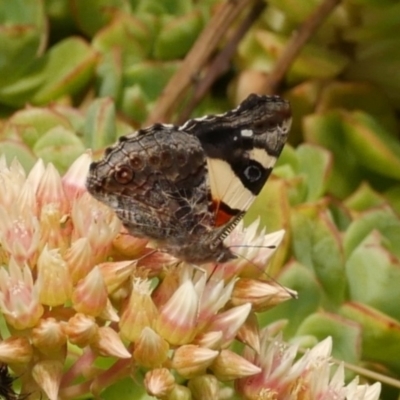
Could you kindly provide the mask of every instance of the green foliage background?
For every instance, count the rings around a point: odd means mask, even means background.
[[[261,325],[283,318],[288,321],[284,331],[286,339],[310,346],[330,335],[334,340],[334,356],[349,363],[360,365],[398,379],[400,374],[400,153],[399,130],[400,90],[400,2],[393,0],[345,0],[339,4],[303,49],[286,75],[282,95],[291,101],[294,119],[290,145],[285,149],[275,173],[247,217],[249,221],[258,215],[270,231],[284,227],[287,235],[269,270],[281,282],[299,292],[299,300],[286,303],[260,316]],[[121,136],[142,125],[163,89],[221,2],[217,1],[159,0],[0,0],[0,150],[10,162],[16,156],[28,171],[38,157],[55,164],[60,171],[65,171],[74,159],[89,148],[99,152]],[[244,95],[261,87],[293,33],[321,1],[315,0],[270,0],[263,13],[241,42],[226,74],[220,79],[195,111],[196,115],[212,112],[222,112],[231,107]],[[397,399],[398,391],[386,385],[381,398]],[[117,398],[113,388],[104,398]]]

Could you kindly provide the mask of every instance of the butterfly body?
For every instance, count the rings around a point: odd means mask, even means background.
[[[189,120],[181,126],[157,124],[120,139],[118,143],[107,150],[102,160],[92,163],[87,180],[88,191],[96,198],[113,208],[130,234],[154,240],[160,248],[182,260],[197,264],[213,261],[224,262],[234,257],[233,253],[224,245],[223,240],[236,225],[264,185],[285,143],[290,124],[290,109],[287,102],[277,97],[251,95],[237,108],[224,114]]]

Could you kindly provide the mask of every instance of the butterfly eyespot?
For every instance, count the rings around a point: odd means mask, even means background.
[[[175,157],[176,161],[179,166],[182,166],[186,164],[187,162],[187,158],[186,154],[182,152],[178,152]]]
[[[162,150],[164,151],[161,151],[160,156],[161,162],[163,167],[168,167],[172,165],[172,162],[173,160],[171,152],[166,150]]]
[[[135,155],[137,156],[131,156],[130,159],[130,165],[133,170],[138,171],[142,170],[143,169],[145,164],[143,159],[142,158],[142,157]]]
[[[245,167],[244,173],[245,177],[251,182],[255,182],[259,180],[262,176],[262,172],[259,167],[252,165]]]
[[[130,183],[133,179],[134,177],[134,173],[131,168],[130,168],[126,166],[120,166],[119,169],[114,172],[114,178],[118,183],[122,184],[126,184]]]
[[[149,158],[149,163],[153,166],[158,166],[160,163],[160,157],[157,155],[151,155]]]

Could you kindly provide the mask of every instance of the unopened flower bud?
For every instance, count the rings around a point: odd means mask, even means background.
[[[232,380],[249,376],[254,375],[261,372],[261,368],[256,366],[248,361],[244,358],[238,355],[230,350],[224,349],[226,350],[222,350],[211,366],[210,368],[214,373],[217,378],[222,381]]]
[[[44,354],[48,355],[52,355],[58,351],[64,346],[65,346],[67,341],[67,337],[63,328],[62,324],[53,318],[47,318],[39,321],[38,325],[33,328],[32,333],[32,341],[33,345],[37,348]]]
[[[210,400],[214,400],[219,398],[219,383],[216,377],[212,375],[206,374],[208,375],[204,375],[190,379],[188,383],[188,386],[191,391],[193,395],[194,399]]]
[[[139,338],[135,344],[134,357],[136,362],[142,366],[148,368],[152,368],[159,367],[168,359],[169,344],[160,336],[149,327],[144,327]]]
[[[43,360],[35,364],[32,370],[32,375],[34,379],[41,389],[46,393],[47,397],[51,400],[58,400],[58,393],[63,371],[63,363],[58,360]]]
[[[204,374],[207,368],[208,368],[218,355],[218,351],[212,350],[207,348],[203,348],[195,345],[184,345],[179,347],[175,350],[171,365],[182,377],[186,378],[190,378],[195,376]]]
[[[64,330],[70,342],[82,348],[86,347],[92,340],[92,339],[97,332],[98,331],[98,327],[93,317],[89,316],[80,313],[76,313],[73,317],[69,319],[68,323],[64,326]]]
[[[107,305],[108,293],[101,273],[98,267],[95,267],[84,279],[80,280],[75,288],[72,296],[72,300],[75,310],[78,312],[89,315],[96,316],[100,315]]]
[[[132,356],[125,347],[121,340],[119,336],[112,328],[104,326],[99,328],[97,332],[92,339],[91,344],[91,348],[97,353],[102,356],[108,356],[120,358],[129,358]]]
[[[159,368],[147,372],[145,376],[144,383],[147,393],[152,396],[159,398],[163,398],[167,396],[173,390],[176,383],[174,377],[168,369],[164,368]]]

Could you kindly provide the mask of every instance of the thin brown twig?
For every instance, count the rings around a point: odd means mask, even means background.
[[[245,17],[224,47],[216,56],[210,64],[204,77],[197,83],[192,97],[189,102],[180,114],[177,120],[178,125],[189,118],[192,111],[204,97],[216,79],[229,69],[230,61],[235,52],[240,41],[249,29],[258,18],[265,7],[265,2],[262,0],[258,0],[253,5],[248,15]]]
[[[233,22],[239,15],[253,0],[227,0],[215,14],[207,26],[203,31],[185,58],[178,70],[170,80],[160,96],[158,101],[149,116],[146,122],[148,124],[168,120],[176,103],[190,85],[194,76],[198,75],[201,70]]]
[[[311,37],[318,29],[335,7],[339,4],[341,0],[324,0],[304,22],[300,26],[296,32],[295,32],[282,53],[276,62],[272,71],[268,75],[263,92],[270,94],[273,94],[277,92],[287,72],[294,61],[301,51],[304,46]]]

